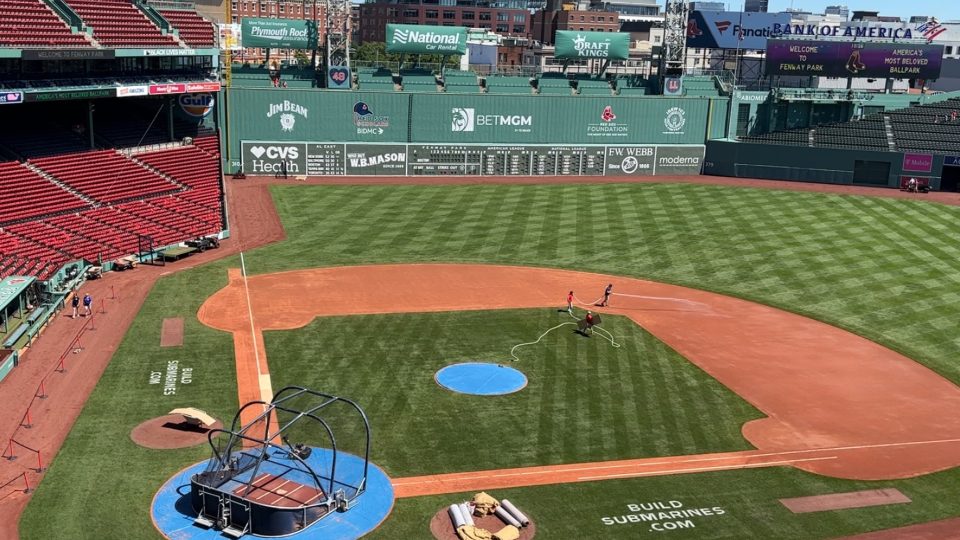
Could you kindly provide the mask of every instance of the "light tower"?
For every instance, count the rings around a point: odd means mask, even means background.
[[[325,9],[325,39],[326,43],[325,70],[329,78],[332,68],[345,68],[349,78],[350,58],[350,46],[352,42],[352,26],[351,22],[352,0],[323,0]],[[345,80],[346,88],[350,88],[350,80]]]
[[[686,43],[688,20],[688,9],[687,2],[680,0],[666,0],[664,22],[664,34],[660,66],[660,73],[661,81],[668,76],[678,77],[682,75],[685,64]]]

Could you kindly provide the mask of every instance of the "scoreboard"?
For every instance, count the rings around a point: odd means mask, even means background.
[[[657,174],[658,167],[661,174],[699,174],[705,150],[703,145],[516,145],[314,143],[241,141],[242,159],[230,165],[252,176],[274,176],[280,174],[291,176],[419,176],[453,175],[462,176],[647,176]]]

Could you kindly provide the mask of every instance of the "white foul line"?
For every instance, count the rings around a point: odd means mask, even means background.
[[[272,400],[272,395],[264,396],[264,383],[266,383],[268,392],[272,394],[272,389],[270,385],[269,375],[264,376],[260,368],[259,349],[257,343],[257,337],[254,322],[251,299],[248,285],[247,274],[243,252],[241,250],[240,255],[242,272],[251,333],[252,342],[255,355],[257,376],[257,386],[260,393],[260,398],[263,402]]]

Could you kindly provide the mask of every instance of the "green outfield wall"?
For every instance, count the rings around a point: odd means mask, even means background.
[[[725,141],[708,141],[702,174],[736,177],[842,184],[870,185],[888,187],[901,187],[904,178],[913,177],[923,180],[935,189],[940,189],[940,176],[944,163],[944,156],[925,154],[907,154],[899,152],[855,151],[857,150],[820,148]],[[912,170],[903,170],[906,156],[910,156],[923,165]]]
[[[376,92],[349,92],[263,88],[231,88],[224,91],[220,113],[221,128],[227,142],[224,154],[228,173],[236,170],[242,159],[240,141],[326,143],[357,143],[532,145],[664,145],[668,146],[703,145],[708,138],[724,136],[728,107],[726,99],[635,97],[461,95]]]

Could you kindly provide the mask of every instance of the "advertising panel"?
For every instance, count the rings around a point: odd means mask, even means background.
[[[162,84],[150,85],[148,88],[149,95],[159,95],[180,94],[186,92],[186,84],[174,83],[172,84]]]
[[[0,92],[0,105],[9,104],[18,104],[24,102],[24,96],[23,92]]]
[[[467,45],[467,27],[386,24],[386,51],[394,53],[430,54],[461,55],[465,53]]]
[[[384,175],[401,176],[406,175],[407,149],[405,144],[387,145],[374,145],[362,144],[346,144],[346,175],[373,175],[380,176]]]
[[[278,48],[295,49],[314,49],[317,45],[318,37],[316,24],[311,20],[278,19],[243,18],[241,24],[241,42],[244,47]]]
[[[705,146],[657,146],[654,174],[659,175],[700,175],[705,152]]]
[[[31,50],[27,49],[22,51],[21,60],[91,60],[114,59],[116,55],[115,50],[111,49],[49,49]]]
[[[596,58],[614,60],[624,60],[629,59],[630,34],[625,32],[605,32],[573,31],[557,30],[555,41],[555,59],[583,59]]]
[[[935,79],[939,77],[942,65],[943,45],[870,42],[848,42],[770,39],[767,48],[766,75],[791,75],[808,76],[925,79]]]
[[[241,37],[241,25],[236,23],[232,24],[218,24],[219,40],[221,50],[241,51],[243,49]]]
[[[687,46],[692,48],[723,49],[766,49],[767,38],[778,37],[781,28],[790,25],[791,18],[788,13],[731,12],[726,11],[692,11],[689,16],[687,30]]]
[[[148,95],[149,91],[149,87],[145,85],[138,85],[136,86],[122,86],[117,88],[117,97],[134,97]]]
[[[656,156],[656,147],[649,145],[643,146],[611,146],[607,148],[605,176],[648,176],[653,175]]]
[[[903,158],[902,169],[905,172],[931,172],[933,165],[933,156],[930,154],[925,154],[905,153]]]

